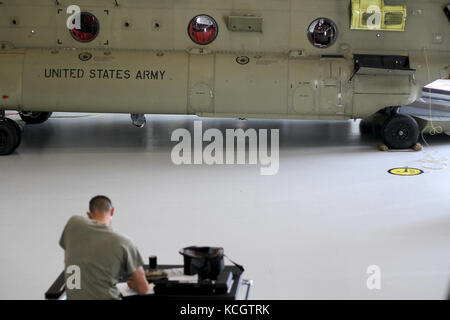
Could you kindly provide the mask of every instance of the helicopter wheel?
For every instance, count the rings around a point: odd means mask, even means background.
[[[39,124],[44,122],[48,120],[52,114],[52,112],[34,112],[21,111],[19,114],[21,118],[25,123],[30,124]]]
[[[22,133],[21,129],[18,124],[14,121],[3,117],[0,121],[0,156],[8,155],[12,153],[17,149],[21,142]]]
[[[412,148],[418,141],[420,132],[418,124],[414,118],[408,115],[402,114],[395,114],[388,118],[384,123],[381,131],[383,140],[386,145],[391,149],[405,149]]]
[[[18,139],[17,139],[15,148],[17,148],[21,143],[22,139],[23,127],[22,127],[15,121],[9,118],[4,118],[4,122],[5,121],[13,127],[16,132]]]

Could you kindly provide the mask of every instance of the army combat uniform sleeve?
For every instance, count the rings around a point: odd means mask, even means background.
[[[135,272],[138,268],[143,266],[144,264],[143,260],[136,246],[130,241],[125,241],[122,246],[123,247],[124,255],[124,272],[127,276],[131,276],[131,274]]]

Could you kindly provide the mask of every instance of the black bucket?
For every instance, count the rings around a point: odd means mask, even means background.
[[[218,276],[224,271],[224,248],[206,247],[200,247],[192,246],[183,249],[179,252],[184,258],[184,273],[187,275],[193,275],[198,274],[200,279],[207,279],[216,280]]]

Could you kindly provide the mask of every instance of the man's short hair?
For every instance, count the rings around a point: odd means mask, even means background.
[[[113,207],[111,201],[108,197],[100,195],[91,199],[89,203],[89,209],[90,213],[101,213],[110,212]]]

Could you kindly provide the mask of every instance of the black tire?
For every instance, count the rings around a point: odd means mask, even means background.
[[[383,125],[382,130],[382,137],[385,143],[389,148],[394,149],[406,149],[411,148],[418,142],[419,138],[420,131],[419,126],[416,120],[412,117],[408,115],[402,114],[397,114],[388,118]]]
[[[5,118],[4,121],[14,129],[17,135],[15,150],[21,144],[22,138],[22,134],[23,130],[22,129],[17,122],[11,119],[7,118]]]
[[[19,114],[22,120],[28,124],[38,124],[42,123],[46,121],[51,117],[52,113],[53,112],[19,112]]]
[[[12,125],[5,121],[0,120],[0,156],[8,155],[14,152],[18,145],[17,143],[19,138],[17,137],[19,137],[16,130]]]

